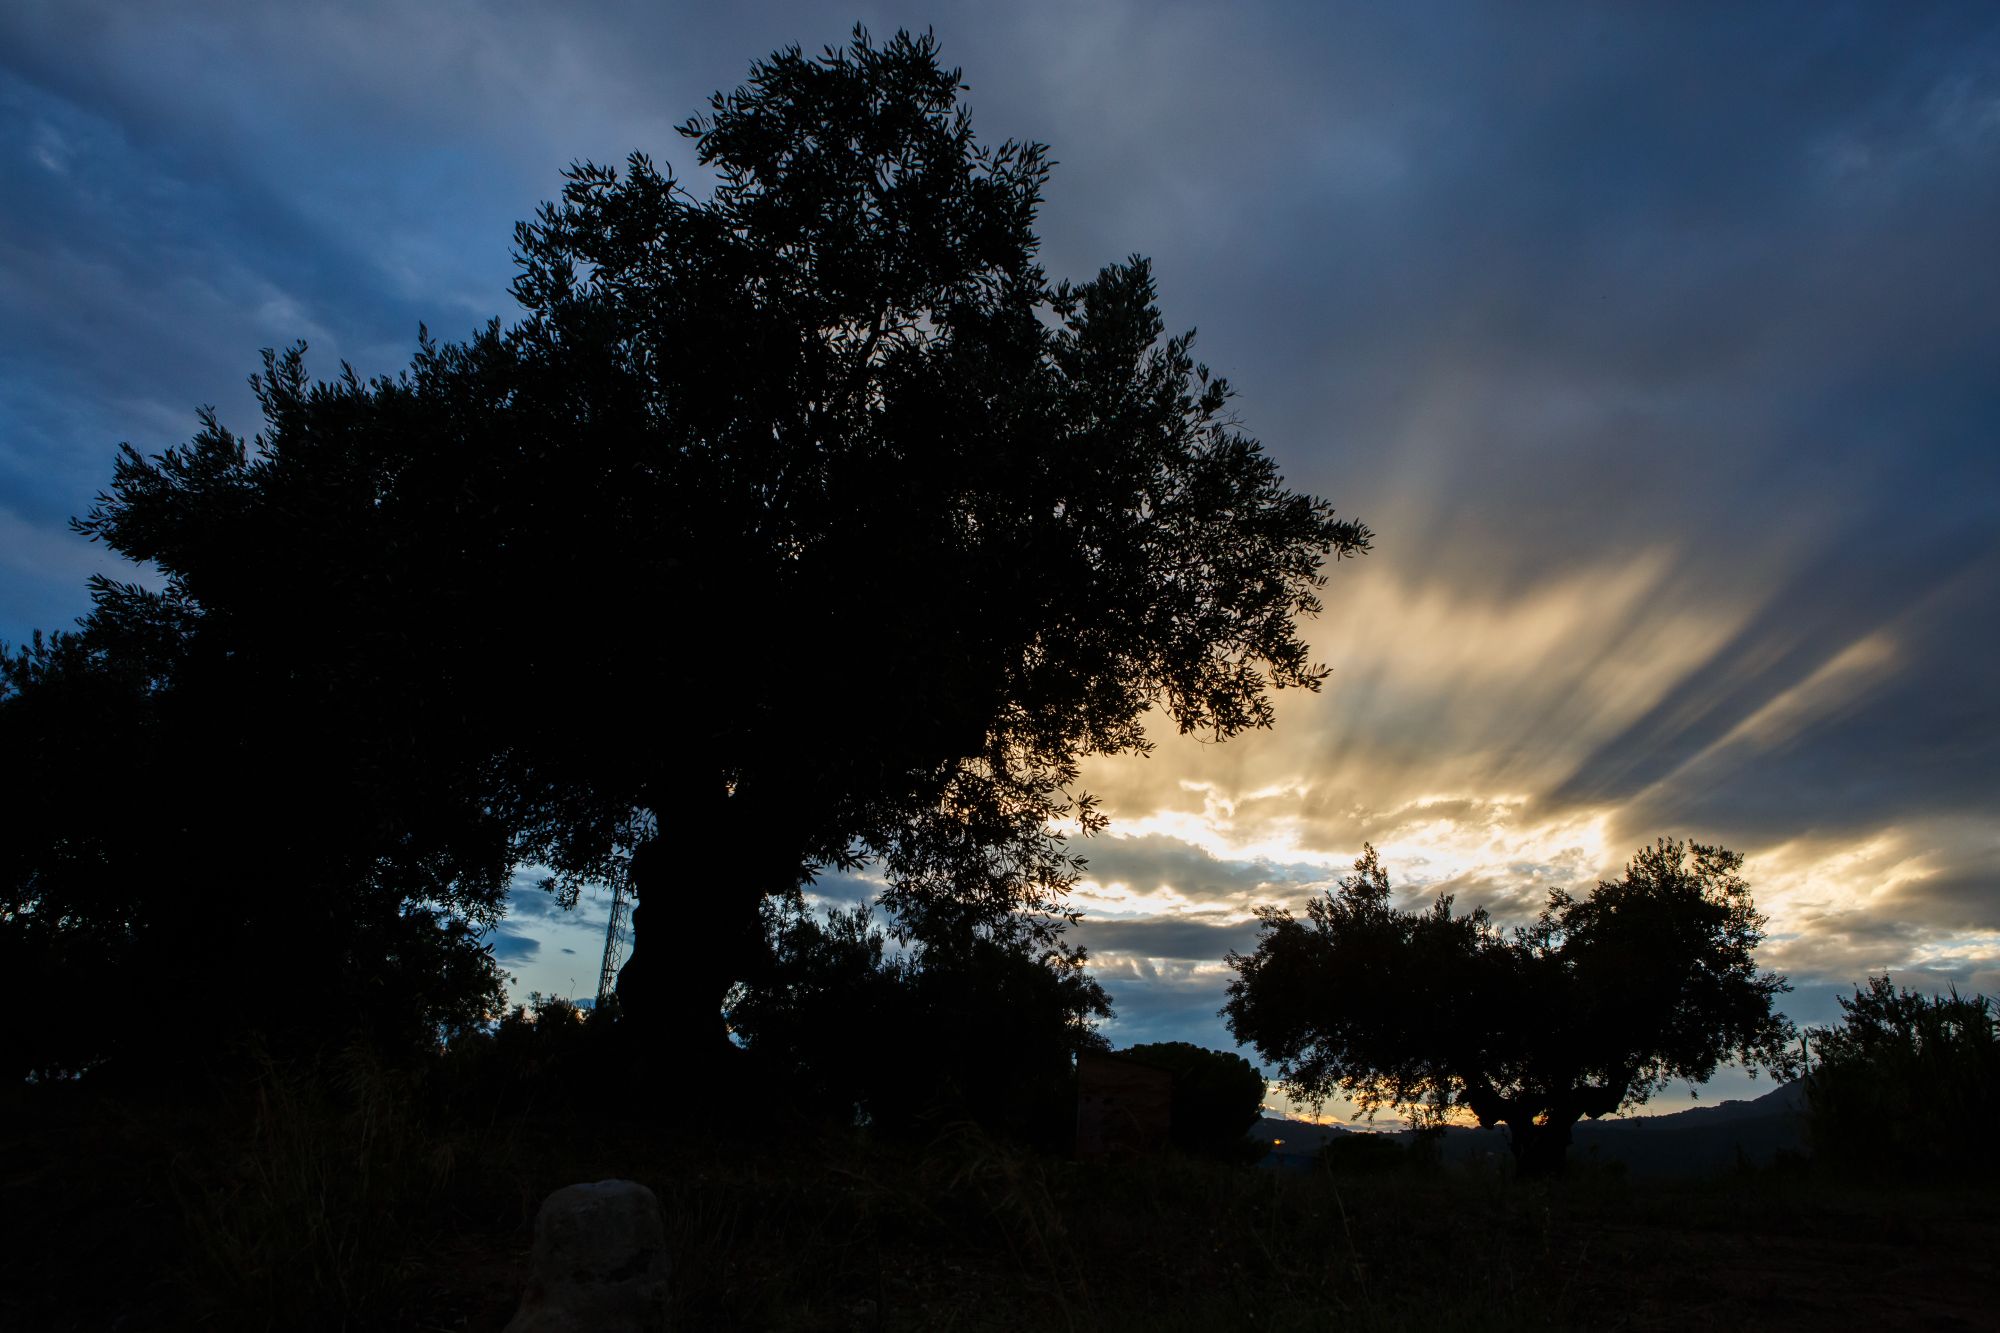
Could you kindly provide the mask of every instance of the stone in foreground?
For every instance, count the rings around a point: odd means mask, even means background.
[[[505,1333],[660,1333],[665,1329],[668,1267],[660,1206],[652,1190],[631,1181],[610,1180],[567,1187],[547,1197],[536,1218],[531,1277],[518,1312]]]

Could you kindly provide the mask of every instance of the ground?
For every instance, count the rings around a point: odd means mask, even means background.
[[[2000,1196],[1965,1184],[1922,1187],[1837,1180],[1801,1164],[1692,1181],[1635,1180],[1589,1169],[1552,1184],[1515,1184],[1497,1169],[1431,1168],[1385,1159],[1354,1169],[1283,1173],[1172,1159],[1094,1166],[1000,1144],[967,1126],[926,1145],[886,1144],[764,1115],[678,1128],[567,1107],[522,1107],[426,1133],[385,1101],[323,1101],[272,1077],[227,1113],[79,1096],[17,1097],[5,1107],[0,1210],[12,1232],[0,1261],[0,1325],[11,1329],[288,1328],[496,1330],[510,1317],[525,1277],[534,1208],[548,1191],[574,1181],[624,1176],[651,1185],[666,1209],[676,1328],[709,1330],[1115,1330],[1497,1328],[1660,1329],[1990,1328],[2000,1296]]]

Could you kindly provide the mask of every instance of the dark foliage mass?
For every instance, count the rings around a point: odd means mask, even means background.
[[[451,757],[396,750],[397,705],[358,683],[351,689],[229,654],[204,638],[197,614],[179,598],[104,585],[88,632],[32,642],[0,665],[0,803],[9,824],[0,844],[0,983],[13,1021],[0,1036],[0,1079],[70,1074],[97,1067],[139,1081],[196,1078],[258,1029],[282,1052],[361,1040],[397,1060],[416,1057],[498,1009],[501,977],[475,932],[497,919],[506,836],[455,782]]]
[[[1992,1176],[2000,1166],[1993,1126],[2000,1121],[2000,1015],[1988,996],[1928,996],[1895,986],[1883,975],[1840,1002],[1845,1016],[1840,1024],[1807,1032],[1812,1061],[1807,1080],[1812,1145],[1817,1156],[1831,1164],[1865,1172],[1905,1176]]]
[[[777,53],[682,130],[718,184],[701,198],[648,159],[573,168],[562,199],[518,230],[520,323],[422,350],[398,377],[310,382],[300,348],[264,360],[264,432],[247,442],[208,417],[193,441],[149,459],[128,448],[80,531],[162,574],[162,592],[100,582],[85,629],[17,662],[5,704],[23,811],[4,892],[12,948],[113,959],[139,948],[209,972],[221,958],[270,963],[250,986],[258,1009],[341,1003],[339,985],[376,986],[374,960],[431,947],[476,973],[463,927],[491,919],[511,866],[553,866],[558,889],[628,874],[641,902],[620,995],[624,1018],[672,1040],[721,1043],[723,997],[763,965],[760,912],[827,867],[877,861],[897,937],[951,950],[982,937],[1036,958],[1056,949],[1075,860],[1053,828],[1102,822],[1075,782],[1080,756],[1145,750],[1148,709],[1218,738],[1271,721],[1270,688],[1319,684],[1294,621],[1316,608],[1323,561],[1367,548],[1368,530],[1284,486],[1270,457],[1229,422],[1228,389],[1164,331],[1148,265],[1135,258],[1074,287],[1043,275],[1032,225],[1048,171],[1039,145],[978,143],[931,38],[857,36],[842,50]],[[113,695],[80,726],[92,747],[74,756],[64,690]]]
[[[1527,1174],[1560,1170],[1575,1122],[1640,1103],[1670,1080],[1704,1081],[1725,1058],[1789,1073],[1792,1026],[1772,1009],[1784,979],[1756,969],[1753,955],[1764,924],[1739,873],[1742,856],[1724,849],[1664,840],[1634,856],[1624,876],[1580,898],[1556,889],[1536,922],[1507,934],[1492,925],[1483,908],[1460,916],[1447,894],[1422,911],[1392,907],[1387,873],[1370,847],[1338,888],[1309,903],[1305,920],[1268,908],[1257,951],[1230,957],[1237,972],[1225,1011],[1234,1033],[1276,1064],[1287,1087],[1315,1104],[1342,1090],[1368,1110],[1391,1105],[1433,1125],[1462,1107],[1486,1126],[1506,1124],[1519,1168]]]
[[[1111,1013],[1107,996],[1083,968],[1080,952],[1057,949],[1038,954],[982,932],[924,941],[905,951],[895,950],[864,907],[819,916],[792,909],[773,912],[774,962],[756,983],[737,989],[729,1010],[730,1027],[751,1051],[753,1077],[786,1093],[788,1104],[839,1120],[861,1120],[897,1137],[924,1136],[953,1121],[974,1121],[997,1133],[1050,1147],[1066,1148],[1074,1123],[1074,1057],[1080,1050],[1105,1048],[1093,1024]]]
[[[1185,1153],[1224,1160],[1253,1160],[1263,1155],[1266,1145],[1252,1142],[1245,1136],[1259,1118],[1266,1089],[1265,1078],[1242,1056],[1181,1042],[1161,1042],[1134,1046],[1119,1053],[1172,1072],[1174,1076],[1171,1130],[1173,1146]]]

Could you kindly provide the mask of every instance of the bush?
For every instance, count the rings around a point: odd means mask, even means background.
[[[1320,1151],[1319,1160],[1334,1175],[1340,1177],[1396,1174],[1435,1165],[1434,1155],[1414,1144],[1407,1146],[1392,1135],[1379,1133],[1353,1133],[1331,1137]]]
[[[1079,1051],[1105,1045],[1091,1024],[1110,1013],[1104,993],[1081,967],[1081,956],[981,930],[918,942],[908,952],[892,953],[864,907],[820,917],[795,910],[773,920],[773,966],[755,984],[739,988],[728,1017],[768,1095],[807,1114],[865,1120],[890,1135],[926,1137],[952,1121],[974,1121],[992,1133],[1048,1147],[1066,1147],[1074,1122],[1074,1058]]]
[[[436,1114],[448,1117],[535,1110],[589,1112],[615,1103],[618,1094],[640,1076],[634,1056],[617,1025],[615,1009],[582,1008],[567,999],[532,993],[527,1004],[516,1006],[488,1029],[461,1034],[445,1051],[425,1089]],[[682,1103],[690,1108],[709,1105],[684,1089]]]
[[[1174,1075],[1171,1136],[1174,1147],[1189,1154],[1223,1160],[1257,1160],[1268,1146],[1246,1136],[1259,1117],[1266,1089],[1265,1078],[1242,1056],[1181,1042],[1136,1045],[1120,1054],[1169,1071]]]

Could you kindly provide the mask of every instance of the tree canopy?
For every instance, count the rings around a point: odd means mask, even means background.
[[[1184,1153],[1230,1160],[1255,1160],[1266,1152],[1266,1144],[1249,1140],[1246,1135],[1259,1118],[1266,1090],[1265,1078],[1242,1056],[1178,1041],[1139,1044],[1117,1054],[1170,1071],[1174,1077],[1170,1135],[1174,1146]]]
[[[894,1134],[931,1133],[949,1121],[970,1120],[1015,1138],[1066,1148],[1075,1126],[1074,1061],[1078,1052],[1106,1047],[1094,1025],[1111,1013],[1108,998],[1074,948],[1034,949],[1023,940],[984,932],[925,939],[905,949],[893,949],[866,906],[820,914],[775,901],[765,910],[774,942],[772,963],[755,982],[734,990],[729,1009],[729,1028],[750,1049],[750,1077],[782,1092],[791,1107],[850,1119],[857,1111],[878,1129]]]
[[[953,940],[978,931],[1052,947],[1077,862],[1057,829],[1094,830],[1102,818],[1075,785],[1081,756],[1144,751],[1148,712],[1218,738],[1271,723],[1270,689],[1320,684],[1296,622],[1317,609],[1324,561],[1368,549],[1369,530],[1285,486],[1272,459],[1229,418],[1229,387],[1193,360],[1189,335],[1166,337],[1149,266],[1135,257],[1074,286],[1043,274],[1033,222],[1049,170],[1039,144],[980,144],[929,35],[874,43],[860,30],[843,49],[778,51],[681,129],[715,184],[702,196],[647,158],[571,168],[562,198],[517,230],[519,322],[452,345],[429,338],[398,376],[310,381],[300,348],[264,358],[264,431],[247,443],[209,417],[194,440],[150,459],[129,448],[79,530],[161,573],[162,592],[99,582],[86,651],[118,656],[133,637],[170,643],[160,678],[195,714],[214,705],[238,721],[212,762],[251,788],[272,752],[301,788],[251,804],[246,818],[284,831],[274,862],[315,868],[290,901],[332,905],[363,880],[402,900],[491,914],[515,865],[551,866],[559,889],[627,875],[641,900],[619,996],[626,1017],[719,1040],[722,996],[760,966],[759,907],[829,868],[879,863],[895,929]],[[250,902],[265,881],[246,871],[237,894]],[[331,865],[311,861],[320,845],[349,849]]]
[[[1815,1156],[1847,1167],[1898,1174],[1992,1174],[2000,1164],[1992,1130],[2000,1111],[2000,1014],[1988,996],[1930,996],[1895,986],[1888,976],[1879,976],[1840,1001],[1844,1021],[1806,1034],[1813,1058],[1806,1082]]]
[[[335,690],[302,663],[298,679],[231,655],[198,630],[200,615],[178,597],[104,585],[87,631],[35,639],[0,661],[0,802],[8,828],[0,843],[0,986],[16,1021],[0,1039],[0,1078],[73,1074],[99,1066],[148,1082],[206,1075],[250,1029],[262,1029],[274,1054],[299,1053],[361,1037],[386,1057],[415,1055],[498,1011],[501,976],[478,933],[497,922],[507,859],[507,833],[464,780],[467,756],[395,744],[403,717],[396,700],[362,688]],[[200,1022],[161,1020],[163,1004],[200,1016]]]
[[[1705,1081],[1725,1059],[1789,1073],[1793,1028],[1771,1007],[1784,978],[1756,969],[1754,954],[1764,923],[1740,874],[1742,855],[1717,847],[1663,840],[1636,853],[1623,876],[1579,898],[1557,888],[1535,922],[1506,933],[1480,908],[1460,915],[1446,893],[1422,911],[1393,907],[1388,874],[1371,846],[1336,888],[1308,903],[1303,921],[1283,909],[1265,908],[1256,952],[1229,957],[1235,971],[1225,1011],[1234,1034],[1277,1065],[1285,1087],[1316,1105],[1343,1091],[1370,1113],[1387,1105],[1435,1123],[1462,1107],[1483,1126],[1506,1124],[1519,1167],[1530,1174],[1560,1169],[1574,1122],[1642,1103],[1671,1080]]]

